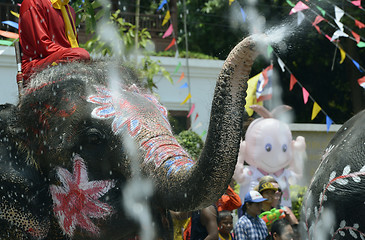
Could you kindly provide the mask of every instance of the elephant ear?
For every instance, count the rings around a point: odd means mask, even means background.
[[[8,139],[0,142],[0,194],[1,198],[0,205],[0,220],[1,224],[0,231],[0,239],[42,239],[47,236],[50,226],[50,214],[52,205],[48,193],[48,186],[45,179],[41,174],[35,163],[28,161],[28,151],[24,145],[19,142],[22,137],[14,134],[21,134],[21,130],[17,133],[13,130],[12,121],[16,109],[2,106],[0,113],[0,139]]]
[[[244,173],[244,157],[246,149],[246,143],[245,141],[241,141],[240,146],[240,148],[237,161],[234,172],[233,177],[233,178],[237,183],[241,184],[245,182],[246,181],[246,177]]]

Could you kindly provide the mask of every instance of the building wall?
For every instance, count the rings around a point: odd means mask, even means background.
[[[151,57],[155,60],[159,60],[164,68],[171,73],[174,83],[172,84],[161,75],[157,75],[154,80],[158,88],[156,92],[160,97],[160,102],[170,110],[179,110],[190,111],[191,104],[195,103],[196,108],[192,116],[192,129],[199,134],[201,134],[208,129],[211,104],[217,77],[223,64],[223,61],[190,59],[189,62],[191,101],[183,105],[180,103],[185,99],[189,92],[186,88],[180,88],[184,83],[188,82],[188,73],[185,59],[161,57]],[[308,160],[305,165],[304,172],[305,177],[302,181],[307,184],[318,166],[320,162],[321,156],[328,143],[340,126],[341,125],[332,125],[328,134],[326,131],[326,126],[322,124],[290,124],[294,140],[298,136],[303,136],[306,140]],[[11,103],[16,104],[18,96],[16,81],[16,69],[15,52],[13,47],[8,47],[0,46],[0,73],[2,86],[0,89],[0,104],[7,103]],[[182,72],[184,72],[185,78],[181,82],[177,83]],[[178,72],[174,74],[175,68],[181,61],[181,66]],[[200,116],[194,121],[197,112]]]

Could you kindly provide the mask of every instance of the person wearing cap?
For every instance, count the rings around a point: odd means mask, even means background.
[[[258,216],[261,212],[263,202],[268,200],[262,196],[258,191],[249,191],[245,196],[244,201],[244,205],[242,206],[244,213],[242,217],[238,221],[234,228],[234,236],[236,240],[261,240],[265,239],[268,235],[268,231],[265,222],[260,218]]]
[[[263,203],[262,210],[263,212],[268,211],[269,211],[273,208],[277,208],[277,209],[281,208],[284,210],[285,216],[285,217],[292,226],[298,224],[299,222],[290,208],[281,205],[280,202],[282,192],[279,185],[273,177],[267,176],[261,178],[259,183],[258,190],[260,194],[262,194],[263,197],[269,199]]]

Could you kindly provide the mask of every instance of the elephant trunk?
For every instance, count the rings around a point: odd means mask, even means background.
[[[155,172],[151,174],[155,179],[157,195],[159,204],[169,209],[181,211],[187,211],[202,208],[214,203],[223,194],[231,180],[235,167],[239,150],[241,129],[243,124],[244,109],[247,85],[247,82],[252,65],[257,55],[256,46],[253,37],[248,37],[243,40],[231,51],[224,64],[217,81],[212,105],[210,122],[205,146],[198,161],[194,163],[182,150],[175,149],[170,152],[172,156],[165,156],[160,165],[155,168]],[[175,150],[177,154],[172,154]]]

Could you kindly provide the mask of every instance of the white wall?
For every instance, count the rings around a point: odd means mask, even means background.
[[[191,116],[192,122],[192,129],[200,135],[203,131],[208,129],[212,99],[213,99],[214,90],[217,78],[224,61],[214,60],[189,59],[190,84],[191,96],[191,104],[195,103],[195,110]],[[158,88],[155,92],[160,95],[160,102],[169,110],[184,110],[189,111],[191,107],[188,101],[185,105],[180,105],[188,95],[189,91],[187,88],[180,89],[181,86],[188,81],[188,75],[186,65],[186,59],[179,58],[159,57],[152,57],[153,60],[159,60],[164,68],[165,67],[167,71],[171,73],[174,83],[172,84],[165,78],[161,75],[157,75],[154,80]],[[177,83],[183,71],[186,77]],[[173,74],[180,61],[181,65],[178,72]],[[197,112],[200,116],[194,121]]]
[[[0,104],[7,103],[11,103],[15,104],[18,99],[18,91],[16,81],[17,67],[15,57],[15,52],[14,47],[0,46],[0,80],[1,84],[0,91]]]

